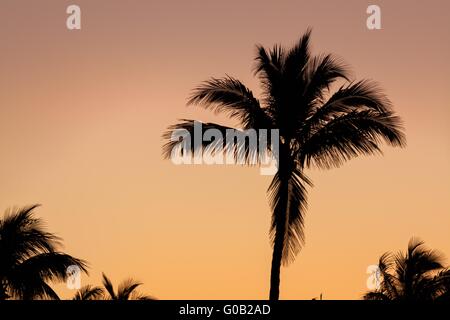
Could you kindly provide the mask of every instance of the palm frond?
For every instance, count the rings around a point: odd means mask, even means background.
[[[359,155],[369,155],[377,153],[383,154],[379,146],[382,141],[392,146],[405,146],[406,140],[403,133],[400,119],[396,116],[389,112],[378,112],[371,110],[364,110],[362,111],[354,111],[334,118],[312,134],[302,146],[298,155],[301,165],[308,167],[314,165],[321,168],[339,167],[344,162]]]
[[[65,281],[67,278],[67,269],[71,266],[78,266],[82,272],[88,273],[87,268],[87,263],[80,259],[75,258],[67,254],[56,252],[49,253],[42,253],[29,258],[18,265],[13,269],[17,277],[28,275],[36,276],[46,281],[51,281],[58,280]]]
[[[273,46],[273,48],[268,51],[261,45],[256,45],[257,52],[255,60],[256,62],[254,69],[255,74],[268,81],[276,83],[274,80],[282,73],[285,61],[285,51],[281,46],[277,45]]]
[[[264,104],[268,109],[268,113],[272,115],[276,111],[274,107],[277,102],[277,98],[282,97],[283,85],[284,85],[283,76],[283,72],[285,60],[285,54],[284,49],[279,46],[275,46],[268,52],[263,46],[259,45],[257,47],[257,52],[255,60],[254,74],[260,79]]]
[[[285,266],[293,261],[295,257],[304,243],[304,216],[307,206],[306,198],[307,194],[306,186],[312,186],[311,182],[298,167],[294,164],[294,160],[286,157],[281,159],[280,168],[273,178],[268,190],[269,200],[273,213],[270,234],[273,243],[275,240],[278,232],[282,232],[284,235],[282,261]]]
[[[110,279],[103,273],[102,274],[102,282],[104,287],[108,293],[110,297],[110,299],[115,300],[117,300],[117,296],[114,290],[113,285]]]
[[[313,58],[307,65],[303,74],[305,86],[302,93],[303,95],[304,103],[312,107],[322,103],[326,93],[330,90],[330,86],[337,80],[341,79],[349,81],[349,71],[347,65],[339,58],[331,54],[320,55]]]
[[[302,35],[298,41],[286,54],[284,66],[284,70],[283,70],[285,74],[292,74],[291,79],[296,80],[304,80],[302,75],[311,58],[310,47],[310,40],[312,29],[308,28],[306,32]]]
[[[450,270],[449,268],[441,270],[435,277],[434,280],[436,283],[436,300],[441,301],[445,301],[450,302]]]
[[[34,211],[40,205],[33,205],[17,209],[7,210],[4,218],[0,220],[0,231],[2,250],[2,259],[12,259],[13,263],[18,263],[36,254],[43,252],[54,252],[61,244],[61,239],[55,235],[44,230],[42,219],[35,218]]]
[[[98,300],[102,298],[104,292],[102,288],[100,287],[94,287],[90,285],[86,285],[79,289],[75,294],[73,298],[73,300]]]
[[[385,295],[390,300],[396,300],[401,296],[403,289],[401,286],[401,284],[395,274],[395,268],[393,260],[393,256],[390,252],[386,252],[380,257],[378,266],[379,268],[382,281],[380,285],[382,290]]]
[[[241,81],[232,77],[228,76],[220,79],[213,78],[205,82],[200,86],[195,89],[187,104],[198,104],[203,106],[207,109],[211,109],[217,113],[223,113],[232,118],[238,119],[243,125],[244,129],[255,128],[253,129],[269,128],[270,120],[265,112],[261,107],[259,100],[254,97],[252,91],[245,86]]]
[[[197,121],[184,119],[177,124],[170,126],[167,131],[163,134],[163,138],[167,141],[163,148],[163,154],[164,158],[169,159],[173,157],[184,156],[191,158],[197,155],[201,157],[206,156],[213,156],[218,152],[231,158],[238,164],[247,165],[253,165],[260,164],[262,159],[258,156],[269,150],[272,144],[270,133],[266,135],[267,141],[266,150],[258,150],[261,145],[259,143],[261,135],[260,131],[243,131],[213,123],[202,123]],[[206,131],[215,132],[217,136],[208,140],[203,138]],[[249,143],[252,139],[253,143]]]
[[[14,298],[23,300],[42,299],[59,300],[60,298],[52,288],[45,281],[35,274],[25,274],[18,278],[13,275],[9,277],[8,286],[8,291],[11,297]]]
[[[424,278],[431,278],[431,273],[436,272],[439,270],[443,269],[444,259],[442,254],[434,250],[431,250],[424,247],[424,242],[419,239],[413,237],[409,242],[406,254],[400,252],[395,255],[396,270],[399,278],[405,279],[405,281],[418,281]]]
[[[130,278],[125,280],[119,284],[117,294],[114,290],[113,285],[110,279],[103,273],[103,285],[108,293],[110,300],[154,300],[156,299],[148,295],[143,294],[137,291],[137,288],[143,284]]]
[[[130,299],[132,294],[142,283],[137,282],[130,278],[130,279],[125,280],[121,283],[119,285],[117,295],[118,300],[128,300]]]
[[[378,84],[370,80],[363,80],[349,84],[340,88],[322,105],[316,104],[308,118],[300,129],[301,129],[301,134],[306,134],[320,127],[337,117],[354,111],[373,110],[381,113],[392,112],[392,104],[379,87]]]

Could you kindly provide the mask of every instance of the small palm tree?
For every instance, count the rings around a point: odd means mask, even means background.
[[[136,291],[136,290],[142,283],[137,282],[132,279],[128,279],[119,284],[117,292],[114,291],[113,285],[110,279],[104,274],[102,274],[103,278],[103,285],[105,289],[109,296],[108,299],[113,300],[151,300],[155,299],[149,296],[144,295]]]
[[[54,281],[65,281],[67,277],[67,268],[72,265],[79,267],[82,271],[87,273],[85,262],[57,250],[61,244],[61,239],[51,233],[45,231],[41,219],[35,217],[33,212],[39,205],[34,205],[27,207],[7,211],[4,217],[0,221],[0,300],[12,298],[19,299],[60,299],[48,283]]]
[[[255,129],[279,130],[278,170],[269,186],[268,193],[272,211],[271,236],[273,247],[269,296],[272,301],[279,299],[280,270],[281,264],[286,265],[293,261],[304,242],[304,220],[307,203],[307,186],[313,185],[304,172],[310,167],[327,168],[338,167],[344,162],[359,155],[369,155],[381,153],[381,141],[393,146],[405,146],[405,139],[400,120],[394,113],[390,102],[374,82],[366,80],[350,82],[348,68],[337,58],[330,54],[326,55],[312,56],[310,49],[310,29],[293,47],[287,50],[277,45],[268,50],[261,46],[257,46],[255,75],[259,77],[262,89],[262,100],[257,99],[249,88],[237,79],[229,76],[219,79],[213,78],[195,89],[187,104],[198,104],[214,111],[223,113],[239,121],[242,129]],[[257,151],[248,146],[244,138],[232,145],[232,151],[225,143],[220,147],[231,154],[245,155],[242,159],[254,161]],[[175,131],[182,130],[189,133],[192,139],[196,133],[194,120],[184,120],[170,128],[162,137],[169,140]],[[190,140],[191,152],[213,151],[217,141],[197,143]],[[244,134],[240,130],[213,123],[204,123],[202,130],[214,129],[225,137],[230,130]],[[165,157],[169,158],[180,145],[179,141],[169,141],[163,148]],[[338,80],[345,83],[333,93],[332,85]],[[272,150],[270,141],[266,147],[269,154]]]
[[[100,287],[94,287],[90,285],[86,285],[79,289],[75,294],[73,298],[73,300],[98,300],[102,299],[104,292],[102,288]]]
[[[367,292],[363,297],[367,300],[403,300],[416,301],[439,300],[450,300],[450,270],[444,268],[442,255],[435,251],[424,248],[424,243],[413,237],[409,242],[406,253],[401,252],[394,254],[388,252],[382,255],[379,260],[379,267],[381,279],[380,286],[377,290]]]

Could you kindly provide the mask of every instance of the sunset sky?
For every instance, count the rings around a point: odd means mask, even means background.
[[[309,207],[306,217],[306,244],[293,264],[281,271],[281,299],[310,299],[323,293],[324,299],[359,299],[366,290],[367,269],[385,251],[405,249],[410,236],[419,236],[430,247],[444,252],[450,265],[450,62],[449,21],[450,1],[363,1],[359,0],[317,1],[206,0],[178,1],[54,0],[48,1],[1,0],[0,8],[0,213],[11,207],[39,203],[43,206],[36,211],[50,229],[63,238],[66,252],[90,262],[90,277],[83,276],[83,284],[100,285],[102,271],[116,284],[128,277],[143,281],[142,291],[162,299],[267,299],[269,287],[271,247],[268,235],[271,214],[266,196],[271,177],[259,175],[259,169],[233,166],[176,166],[161,156],[162,132],[181,117],[231,124],[235,123],[197,107],[186,107],[186,101],[192,89],[206,79],[227,74],[237,77],[258,94],[261,90],[252,74],[256,45],[293,45],[309,26],[313,28],[312,45],[314,53],[335,53],[351,65],[354,79],[371,78],[381,84],[405,124],[408,146],[404,149],[384,148],[384,156],[357,158],[337,169],[327,171],[311,170],[306,172],[315,184],[309,191]],[[71,3],[81,6],[82,29],[70,31],[66,29],[66,9]],[[382,14],[382,30],[368,30],[366,9],[369,4],[379,4]],[[74,293],[58,284],[57,291],[65,298]]]

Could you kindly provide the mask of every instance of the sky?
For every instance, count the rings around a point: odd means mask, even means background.
[[[140,290],[161,299],[267,299],[269,287],[271,247],[268,235],[271,215],[266,195],[271,177],[259,175],[259,169],[230,166],[176,166],[161,156],[162,132],[181,117],[231,124],[230,120],[196,107],[186,107],[186,101],[192,89],[208,78],[229,75],[239,78],[257,94],[261,91],[253,74],[255,45],[293,44],[311,26],[313,53],[335,53],[351,66],[353,79],[374,78],[385,91],[405,125],[408,146],[403,149],[383,147],[384,156],[356,158],[337,169],[325,171],[313,169],[306,172],[315,184],[309,191],[306,219],[306,243],[294,262],[281,270],[281,299],[310,299],[323,294],[323,299],[359,299],[366,290],[367,269],[386,251],[405,250],[410,237],[417,236],[446,255],[450,264],[450,169],[449,82],[450,78],[449,1],[432,0],[427,2],[342,0],[334,1],[235,1],[195,0],[189,1],[45,0],[39,1],[1,0],[0,7],[0,210],[38,203],[43,204],[36,212],[46,223],[48,229],[64,238],[64,252],[89,261],[90,277],[83,276],[83,284],[99,285],[104,271],[116,284],[130,276],[144,283]],[[81,7],[81,30],[67,30],[66,7],[75,3]],[[382,30],[368,30],[366,7],[375,3],[381,7]],[[74,293],[61,284],[55,287],[62,297],[69,297]]]

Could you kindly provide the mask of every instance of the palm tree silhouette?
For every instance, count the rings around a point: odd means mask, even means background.
[[[0,220],[0,300],[12,298],[28,300],[28,299],[41,298],[60,299],[48,283],[56,280],[65,281],[67,277],[66,269],[70,266],[76,266],[86,273],[86,262],[56,250],[61,246],[61,239],[51,233],[45,231],[41,219],[35,217],[33,211],[39,205],[34,205],[27,207],[7,211],[3,219]]]
[[[79,289],[75,294],[72,300],[100,300],[103,296],[104,292],[102,288],[100,287],[94,287],[90,285],[86,285]]]
[[[280,271],[281,264],[287,265],[293,260],[304,242],[304,217],[306,210],[306,187],[313,185],[303,171],[313,166],[323,169],[340,166],[343,162],[359,155],[381,154],[380,143],[384,141],[391,146],[405,146],[405,139],[399,118],[393,112],[391,103],[374,82],[367,80],[350,82],[348,69],[339,59],[330,54],[326,55],[312,56],[310,50],[310,40],[311,30],[308,30],[293,47],[288,50],[276,45],[270,50],[257,46],[255,75],[259,78],[262,88],[262,99],[258,100],[242,82],[230,76],[222,78],[213,78],[196,88],[187,104],[197,104],[217,112],[222,112],[239,121],[244,129],[279,129],[279,152],[278,169],[268,189],[268,194],[272,211],[272,220],[270,234],[273,246],[269,299],[276,301],[279,297]],[[194,120],[183,120],[177,124],[170,126],[162,137],[169,140],[176,130],[185,130],[190,133],[192,139],[194,135]],[[258,150],[249,148],[244,140],[238,140],[233,151],[244,150],[247,159],[255,159],[254,155]],[[163,156],[168,159],[179,145],[179,141],[168,141],[163,148]],[[220,131],[224,137],[231,128],[213,123],[204,123],[201,130],[215,129]],[[204,149],[208,153],[208,146],[216,142],[198,144],[191,141],[192,152]],[[339,80],[345,83],[335,91],[331,92],[331,85]],[[268,152],[272,152],[268,143]],[[223,150],[228,147],[224,143]]]
[[[103,285],[105,289],[108,294],[108,299],[111,300],[151,300],[155,299],[149,296],[144,295],[136,291],[136,290],[142,283],[137,282],[131,278],[126,280],[119,284],[117,292],[115,292],[113,285],[110,279],[104,274],[102,274],[103,278]]]
[[[380,257],[379,262],[379,267],[381,278],[380,286],[376,290],[367,292],[363,297],[367,300],[402,300],[415,301],[438,300],[446,300],[450,301],[450,270],[443,267],[443,259],[442,255],[435,251],[424,248],[424,242],[412,238],[409,242],[406,253],[399,252],[395,254],[387,252]]]

